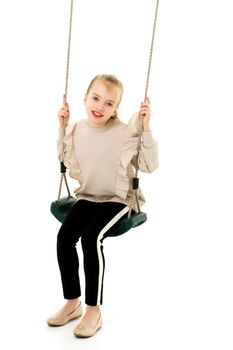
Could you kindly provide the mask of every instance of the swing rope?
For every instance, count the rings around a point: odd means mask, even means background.
[[[69,78],[70,58],[71,46],[72,33],[73,15],[73,0],[71,0],[70,3],[70,7],[69,24],[68,37],[67,56],[66,64],[65,79],[65,91],[63,97],[63,102],[66,103],[67,101],[68,88]],[[69,197],[71,197],[70,191],[67,180],[66,173],[66,168],[64,164],[63,159],[60,164],[60,171],[61,175],[57,200],[58,201],[60,200],[61,196],[62,187],[63,181],[64,180],[68,194]],[[63,155],[63,150],[62,148],[61,154]]]
[[[139,128],[139,138],[135,166],[135,177],[133,178],[132,187],[134,191],[133,195],[130,199],[129,204],[130,209],[128,213],[128,218],[131,218],[132,209],[136,200],[136,204],[138,213],[141,213],[140,209],[138,197],[139,180],[138,176],[139,166],[139,153],[140,153],[143,134],[144,129],[143,126],[143,118],[139,117],[138,130]],[[159,0],[156,0],[155,13],[154,12],[152,34],[149,55],[149,59],[148,63],[146,80],[144,98],[144,102],[146,101],[148,93],[152,63],[153,54],[156,28],[158,13],[159,4]],[[68,35],[68,41],[67,56],[65,76],[65,91],[63,97],[65,104],[67,100],[68,88],[69,76],[70,60],[71,42],[72,34],[73,12],[73,0],[70,0],[69,30]],[[64,179],[68,194],[69,197],[71,197],[70,192],[67,181],[66,174],[66,168],[62,160],[61,163],[61,177],[58,196],[58,202],[61,197],[62,183]],[[63,150],[61,153],[63,154]]]
[[[138,143],[136,159],[135,166],[135,176],[133,179],[132,187],[134,191],[134,193],[129,202],[129,205],[130,209],[128,213],[128,218],[130,218],[131,217],[132,209],[134,206],[135,200],[138,213],[140,213],[141,212],[139,204],[138,194],[139,182],[138,174],[139,168],[139,156],[141,148],[142,141],[144,128],[143,125],[143,119],[140,115],[139,120],[138,126],[139,132],[139,139]],[[148,63],[146,80],[144,98],[144,102],[146,102],[149,87],[151,70],[152,65],[152,61],[154,49],[155,34],[157,21],[159,4],[159,0],[156,1],[155,11],[153,19],[153,24],[151,42],[149,55],[149,59]]]
[[[67,99],[68,87],[69,71],[70,63],[70,58],[71,44],[72,32],[73,14],[73,0],[71,0],[70,4],[70,8],[69,25],[68,39],[67,56],[66,68],[65,81],[65,90],[64,97],[65,103]]]
[[[152,61],[154,49],[155,34],[156,30],[157,20],[158,15],[159,1],[161,0],[157,0],[156,3],[154,16],[153,23],[152,35],[151,40],[151,44],[150,49],[148,66],[147,73],[146,83],[145,87],[144,102],[146,99],[148,94],[148,90],[149,86],[151,69],[152,65]]]

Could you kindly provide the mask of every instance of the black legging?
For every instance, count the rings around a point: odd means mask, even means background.
[[[79,200],[72,208],[68,214],[58,233],[57,242],[57,254],[63,289],[64,299],[73,299],[81,296],[81,291],[79,275],[79,262],[76,245],[80,237],[83,251],[85,279],[85,304],[94,306],[102,304],[103,294],[103,287],[104,269],[105,265],[102,242],[108,235],[109,226],[112,225],[119,220],[119,216],[126,217],[129,208],[125,205],[121,203],[111,202],[93,202],[85,200]]]

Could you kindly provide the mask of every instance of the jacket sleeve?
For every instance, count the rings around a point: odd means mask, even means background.
[[[142,135],[141,145],[140,150],[138,156],[138,167],[140,171],[147,173],[151,173],[157,169],[158,165],[158,145],[156,140],[154,139],[151,131],[145,131]],[[137,125],[138,119],[138,112],[130,119],[129,125],[131,132],[131,139],[134,144],[135,142],[135,154],[131,162],[134,167],[136,166],[137,158],[137,153],[138,143],[140,142],[140,138]]]
[[[58,131],[57,149],[58,153],[58,158],[60,162],[63,162],[64,160],[64,146],[63,141],[66,131],[66,129],[64,128],[59,128]]]
[[[153,137],[151,131],[147,131],[143,133],[141,147],[138,158],[138,166],[140,171],[147,173],[151,173],[157,169],[158,165],[158,146],[157,142]],[[132,160],[132,163],[135,167],[137,159],[135,155]]]
[[[59,128],[58,133],[57,147],[58,153],[58,157],[60,162],[64,162],[65,166],[69,169],[71,169],[74,165],[76,161],[76,158],[74,146],[74,135],[77,123],[70,125],[65,128]]]

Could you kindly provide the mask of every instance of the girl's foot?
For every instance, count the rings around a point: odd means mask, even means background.
[[[60,310],[55,314],[48,318],[47,321],[48,325],[53,326],[60,326],[65,324],[71,320],[80,317],[82,314],[82,307],[80,301],[77,299],[70,299],[72,300],[68,300],[61,310]]]
[[[99,306],[87,306],[86,312],[81,321],[75,328],[73,332],[75,336],[80,337],[89,337],[93,336],[102,325],[102,321],[101,314]]]

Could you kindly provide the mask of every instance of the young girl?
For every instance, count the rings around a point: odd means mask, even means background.
[[[59,231],[57,239],[57,255],[61,276],[64,298],[68,300],[61,310],[47,320],[48,324],[52,326],[60,326],[75,318],[81,317],[83,312],[80,300],[81,292],[79,276],[79,261],[76,249],[76,243],[81,239],[84,261],[85,283],[85,295],[86,311],[81,321],[75,328],[73,332],[76,337],[91,337],[102,325],[102,320],[100,308],[102,304],[104,271],[103,240],[109,235],[106,227],[113,218],[115,223],[122,217],[126,217],[129,210],[129,203],[133,193],[131,181],[134,175],[133,169],[136,159],[139,138],[138,127],[139,114],[143,119],[143,138],[139,158],[139,169],[144,172],[151,173],[156,169],[158,164],[157,143],[153,138],[149,127],[150,115],[150,101],[141,104],[140,111],[133,116],[127,125],[118,119],[118,108],[122,97],[123,89],[122,83],[113,75],[99,75],[92,80],[87,90],[84,101],[88,118],[68,126],[70,114],[68,105],[65,101],[58,114],[60,124],[58,144],[59,158],[69,170],[70,176],[78,180],[80,186],[75,193],[78,199],[77,203],[72,207]],[[146,201],[139,188],[138,193],[140,206]]]

